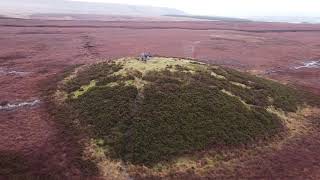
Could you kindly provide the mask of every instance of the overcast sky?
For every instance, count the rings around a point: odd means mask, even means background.
[[[115,0],[76,0],[76,1],[99,2],[116,3],[136,5],[146,5],[166,7],[176,8],[192,14],[207,15],[230,16],[244,17],[253,16],[320,16],[320,0]]]

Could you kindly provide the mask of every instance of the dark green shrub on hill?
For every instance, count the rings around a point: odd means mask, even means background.
[[[82,127],[90,129],[93,133],[94,138],[98,140],[100,145],[105,151],[107,155],[135,164],[153,165],[158,162],[168,160],[185,153],[189,153],[211,147],[218,146],[232,146],[250,143],[258,139],[263,139],[273,136],[283,128],[278,116],[266,111],[267,107],[272,106],[279,108],[287,112],[296,110],[298,106],[302,104],[303,95],[296,90],[278,83],[253,76],[230,69],[214,68],[210,66],[192,63],[190,67],[184,64],[174,65],[170,61],[164,69],[145,72],[140,72],[138,68],[147,66],[144,64],[137,64],[137,70],[131,69],[126,71],[126,76],[117,75],[113,73],[122,70],[123,66],[113,63],[96,64],[91,68],[86,69],[64,86],[68,93],[72,92],[93,80],[97,81],[96,85],[77,98],[66,100],[67,104],[73,109],[72,113],[77,115]],[[116,82],[112,87],[107,84]],[[212,72],[221,76],[215,77]]]
[[[114,77],[110,76],[112,74],[120,70],[121,68],[122,67],[114,63],[98,63],[100,64],[96,64],[89,66],[91,67],[86,67],[83,73],[79,73],[76,78],[74,78],[66,82],[65,86],[63,87],[66,92],[70,93],[78,89],[83,85],[89,84],[91,80],[96,80],[100,83],[108,81],[112,82],[114,81]]]
[[[304,102],[302,98],[298,97],[302,93],[295,89],[278,83],[273,81],[261,78],[244,73],[234,70],[226,68],[225,70],[219,70],[219,73],[223,73],[229,81],[238,82],[250,87],[250,89],[246,89],[239,87],[233,85],[229,86],[229,90],[236,95],[242,98],[246,103],[259,106],[264,106],[264,107],[272,105],[285,111],[292,112],[296,111],[299,105],[302,105]],[[272,98],[272,102],[270,102],[269,98]]]
[[[280,126],[278,118],[262,109],[249,109],[238,100],[221,92],[216,88],[210,88],[205,84],[195,81],[184,87],[178,86],[172,86],[176,89],[167,88],[169,83],[162,82],[153,84],[147,87],[144,91],[145,99],[139,107],[139,110],[133,119],[131,141],[127,141],[120,156],[129,161],[140,164],[145,164],[154,163],[165,159],[169,159],[174,155],[178,155],[182,153],[202,149],[210,145],[235,145],[249,142],[259,137],[265,137],[271,135],[277,131]]]

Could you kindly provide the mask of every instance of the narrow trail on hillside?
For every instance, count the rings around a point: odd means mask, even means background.
[[[81,47],[80,52],[82,52],[82,57],[89,58],[87,59],[92,59],[96,58],[99,54],[96,48],[96,46],[94,42],[94,38],[92,36],[88,35],[83,35],[80,37],[82,41],[82,43]]]

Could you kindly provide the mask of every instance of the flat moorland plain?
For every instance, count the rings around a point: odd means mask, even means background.
[[[120,22],[112,21],[108,22],[92,21],[56,21],[11,19],[1,18],[0,23],[0,94],[1,106],[33,101],[39,99],[40,103],[35,106],[23,106],[19,108],[7,110],[0,110],[0,148],[1,168],[1,176],[23,175],[34,176],[90,176],[94,170],[83,171],[85,165],[91,166],[79,159],[79,151],[69,145],[72,141],[77,146],[77,141],[65,135],[67,133],[60,123],[57,123],[48,111],[49,106],[43,96],[55,82],[55,78],[61,75],[67,70],[81,64],[87,64],[127,56],[135,56],[145,51],[164,56],[194,58],[207,63],[217,64],[238,69],[293,85],[312,92],[319,94],[320,84],[319,80],[320,72],[319,68],[296,68],[311,60],[319,61],[320,57],[320,25],[302,24],[238,22],[212,22],[202,21],[164,22],[140,21]],[[231,169],[221,167],[213,172],[206,173],[203,177],[224,177],[231,174],[246,178],[247,177],[287,178],[294,177],[318,179],[319,175],[320,160],[319,155],[320,140],[316,126],[308,127],[303,126],[304,129],[293,135],[288,142],[255,158],[247,159],[243,156],[239,163]],[[183,178],[190,177],[199,178],[198,174],[188,170],[188,174],[176,174],[169,177]],[[305,112],[303,117],[308,116],[316,122],[320,121],[318,117]]]

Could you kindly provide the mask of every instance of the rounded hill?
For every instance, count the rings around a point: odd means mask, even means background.
[[[304,103],[299,92],[293,89],[275,82],[229,69],[185,59],[173,58],[154,57],[146,62],[140,61],[135,58],[125,58],[109,62],[104,62],[78,68],[74,73],[64,80],[57,92],[61,101],[66,105],[70,118],[79,120],[77,127],[88,130],[91,137],[95,139],[96,144],[103,149],[104,153],[111,157],[120,159],[133,164],[151,165],[158,162],[168,160],[183,154],[218,146],[232,146],[249,143],[259,140],[266,139],[276,134],[284,128],[278,116],[272,110],[279,109],[286,112],[297,110],[298,106]]]

